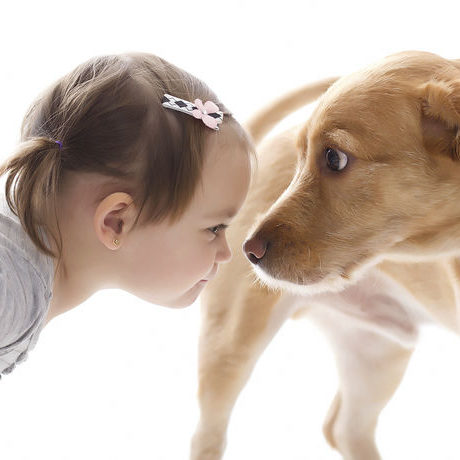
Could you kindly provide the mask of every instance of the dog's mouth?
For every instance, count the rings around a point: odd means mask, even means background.
[[[330,264],[330,257],[325,254],[321,257],[317,253],[313,256],[313,251],[307,253],[304,265],[297,255],[293,262],[288,251],[283,253],[274,255],[265,254],[269,257],[259,257],[264,251],[256,248],[255,254],[247,254],[258,282],[269,289],[278,289],[287,290],[295,294],[308,295],[322,292],[339,291],[356,282],[370,265],[377,263],[378,259],[362,253],[354,253],[352,260],[343,253],[342,262],[337,261],[341,258],[337,254],[333,257],[334,263]]]
[[[330,273],[328,274],[324,273],[307,276],[296,276],[286,279],[279,277],[275,277],[260,266],[254,265],[253,269],[256,276],[256,282],[269,289],[280,290],[285,290],[297,295],[310,295],[324,292],[339,291],[345,288],[351,281],[349,276],[340,274]]]

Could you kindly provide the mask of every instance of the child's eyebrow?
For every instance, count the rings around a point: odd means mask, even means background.
[[[229,209],[222,211],[218,211],[218,212],[206,215],[205,218],[216,218],[214,219],[223,218],[231,218],[235,216],[236,215],[236,211],[233,210],[235,209]]]

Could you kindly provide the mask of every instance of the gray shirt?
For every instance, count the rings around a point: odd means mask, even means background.
[[[8,206],[3,191],[0,195],[0,375],[10,373],[16,365],[27,358],[27,352],[33,348],[44,325],[52,295],[54,268],[53,258],[47,256],[39,251],[23,229],[18,218],[11,211]],[[44,240],[48,243],[46,236]]]

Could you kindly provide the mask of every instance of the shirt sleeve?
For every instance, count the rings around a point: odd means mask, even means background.
[[[27,260],[17,254],[15,258],[13,252],[9,249],[4,247],[0,247],[0,349],[10,345],[24,337],[32,326],[37,317],[36,304],[36,297],[38,293],[33,291],[37,289],[36,275],[34,280],[33,267]],[[39,291],[43,293],[43,288]]]

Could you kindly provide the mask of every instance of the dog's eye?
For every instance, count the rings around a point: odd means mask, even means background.
[[[325,153],[327,164],[329,168],[335,171],[340,171],[344,169],[347,165],[348,159],[347,155],[341,151],[331,148],[326,148]]]

